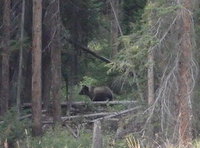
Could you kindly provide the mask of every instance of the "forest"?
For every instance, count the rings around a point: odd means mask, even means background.
[[[200,66],[200,40],[200,0],[195,0],[0,0],[0,148],[7,148],[200,148],[200,112],[199,108],[200,102],[200,76],[199,72]]]

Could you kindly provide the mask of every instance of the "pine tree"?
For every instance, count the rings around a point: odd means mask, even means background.
[[[41,38],[42,34],[42,0],[33,0],[33,30],[32,57],[32,112],[33,124],[32,131],[34,136],[38,136],[42,134],[42,124],[41,119],[42,115],[41,108],[41,88],[42,90],[41,81],[41,56],[42,40]]]

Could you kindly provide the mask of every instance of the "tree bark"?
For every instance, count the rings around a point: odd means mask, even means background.
[[[34,136],[40,136],[42,133],[42,129],[41,114],[42,116],[41,107],[41,52],[42,44],[41,40],[42,30],[42,0],[33,0],[33,31],[32,56],[32,104],[33,124],[32,131]]]
[[[179,77],[178,81],[179,85],[179,89],[177,97],[178,100],[179,114],[178,120],[179,124],[179,145],[182,146],[188,147],[192,147],[192,133],[191,128],[192,130],[192,123],[191,125],[192,119],[192,108],[191,104],[192,86],[191,81],[192,83],[192,74],[191,69],[192,69],[191,65],[192,61],[192,51],[193,47],[192,42],[192,33],[193,29],[192,20],[190,12],[188,10],[192,11],[192,2],[189,0],[181,0],[181,4],[185,7],[181,9],[179,13],[180,15],[180,23],[181,27],[180,38],[180,46],[181,54],[179,64]]]
[[[9,75],[10,77],[9,68],[9,60],[10,36],[10,31],[11,17],[10,19],[11,13],[10,15],[11,7],[11,1],[9,0],[4,0],[3,20],[3,32],[4,36],[3,43],[2,60],[2,72],[1,77],[2,75],[1,81],[2,79],[1,95],[1,101],[0,99],[1,108],[0,106],[1,112],[0,110],[1,115],[3,115],[7,112],[8,108],[8,102],[10,95],[9,97],[10,83]]]

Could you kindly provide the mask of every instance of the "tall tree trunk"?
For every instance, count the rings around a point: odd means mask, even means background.
[[[54,122],[58,122],[61,121],[61,107],[60,103],[61,95],[61,51],[60,32],[60,25],[61,21],[60,20],[60,13],[59,4],[60,4],[59,0],[49,0],[48,7],[46,13],[45,19],[46,23],[46,29],[49,34],[49,43],[48,45],[51,52],[51,81],[51,90],[53,105],[53,114]]]
[[[22,68],[23,60],[23,44],[24,40],[23,42],[24,38],[24,24],[25,8],[25,0],[22,1],[22,6],[21,21],[21,27],[20,42],[21,40],[20,45],[19,61],[18,80],[18,81],[17,85],[18,83],[17,90],[17,97],[16,101],[17,103],[17,107],[18,115],[20,115],[21,98],[22,80],[22,70],[23,66]]]
[[[191,69],[192,69],[191,65],[192,61],[192,51],[193,47],[192,42],[192,36],[193,28],[191,15],[189,11],[190,10],[191,12],[192,8],[192,1],[188,0],[182,0],[180,1],[183,6],[179,13],[180,15],[180,24],[181,28],[180,37],[180,46],[179,50],[181,50],[181,54],[179,64],[179,80],[178,78],[179,86],[179,91],[177,96],[179,109],[179,115],[178,119],[179,125],[179,142],[180,146],[192,147],[192,133],[191,129],[192,123],[191,125],[192,119],[192,105],[191,107],[192,83],[191,85],[193,75],[192,74]]]
[[[32,56],[32,113],[33,123],[32,127],[33,133],[34,136],[38,136],[42,134],[41,112],[41,52],[42,44],[41,40],[42,30],[42,0],[33,0],[33,31]]]
[[[4,4],[3,19],[3,32],[4,36],[3,43],[2,62],[2,76],[1,80],[2,80],[1,94],[1,98],[0,102],[1,106],[1,112],[0,110],[1,115],[3,115],[7,112],[8,108],[9,93],[10,87],[9,80],[10,82],[9,75],[9,59],[10,37],[10,25],[11,21],[10,17],[11,5],[11,1],[9,0],[4,0]]]

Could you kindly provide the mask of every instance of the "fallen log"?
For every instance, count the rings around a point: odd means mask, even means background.
[[[76,101],[70,103],[72,104],[70,105],[75,106],[90,105],[120,105],[118,104],[125,105],[135,104],[138,102],[136,101],[92,101],[88,102],[78,101],[74,102]],[[31,103],[25,103],[21,106],[23,106],[23,108],[29,108],[31,107]],[[67,107],[68,103],[69,102],[62,102],[61,105],[63,107]]]
[[[84,105],[89,105],[87,104],[92,105],[120,105],[118,104],[125,105],[134,104],[138,102],[136,101],[98,101],[84,102],[80,101],[78,102],[72,102],[72,105],[78,105],[76,106],[81,105],[79,106]],[[66,105],[67,103],[68,102],[65,102],[61,103],[61,105]]]
[[[96,117],[100,116],[104,116],[105,117],[101,117],[93,120],[88,121],[91,122],[89,123],[98,121],[103,120],[109,120],[111,118],[119,116],[125,114],[132,112],[142,107],[139,106],[138,107],[132,108],[118,112],[106,112],[98,113],[83,115],[77,115],[73,116],[61,117],[62,121],[64,122],[71,119],[83,118]],[[44,121],[43,124],[53,124],[53,121]]]

